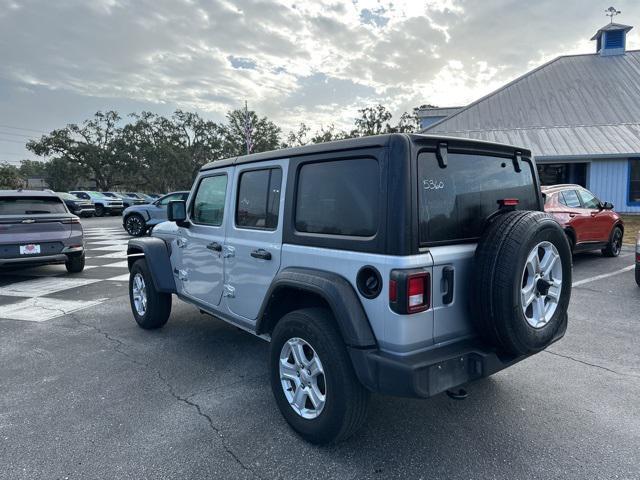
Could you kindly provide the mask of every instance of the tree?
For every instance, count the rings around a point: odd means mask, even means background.
[[[17,189],[22,187],[25,180],[21,177],[19,169],[15,166],[7,163],[0,163],[0,189]]]
[[[332,141],[345,139],[350,138],[356,136],[353,131],[351,133],[341,130],[337,130],[333,124],[330,124],[327,128],[323,127],[312,136],[311,141],[313,143],[322,143]]]
[[[301,123],[296,131],[290,131],[285,142],[282,144],[283,148],[301,146],[306,145],[310,141],[307,137],[308,133],[310,132],[310,128],[305,123]]]
[[[36,176],[41,176],[45,174],[45,163],[41,161],[35,160],[31,160],[25,159],[20,162],[19,172],[22,177],[25,178]]]
[[[361,116],[355,120],[356,132],[358,136],[363,136],[376,135],[390,132],[391,127],[388,122],[392,119],[392,114],[382,105],[379,104],[373,107],[366,107],[359,110]]]
[[[74,162],[65,157],[58,157],[50,160],[44,164],[44,176],[49,188],[55,191],[67,191],[75,188],[79,180],[83,175],[83,170]]]
[[[227,125],[221,127],[224,141],[223,148],[223,153],[224,157],[233,157],[247,154],[247,137],[249,133],[251,140],[251,144],[250,153],[254,153],[278,149],[280,145],[280,135],[281,129],[274,123],[265,117],[259,118],[254,111],[247,111],[244,109],[236,109],[227,113]],[[250,130],[247,134],[247,125],[249,125]]]
[[[42,136],[40,140],[32,140],[27,143],[27,149],[39,156],[56,154],[65,157],[87,171],[95,181],[98,189],[103,190],[109,190],[120,182],[127,166],[126,157],[123,152],[121,139],[122,129],[119,125],[121,118],[117,112],[113,111],[97,112],[92,120],[85,120],[81,125],[71,124],[62,129],[55,130],[48,135]]]
[[[419,119],[416,113],[411,114],[405,111],[401,116],[399,121],[397,125],[389,130],[389,133],[416,133],[419,129]]]

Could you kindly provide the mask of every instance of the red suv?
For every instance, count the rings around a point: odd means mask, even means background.
[[[615,257],[619,255],[622,245],[624,226],[623,222],[619,215],[613,211],[614,206],[608,202],[602,202],[593,194],[579,185],[565,184],[540,187],[545,197],[545,211],[551,214],[563,227],[566,233],[573,251],[580,251],[600,249],[604,256]]]

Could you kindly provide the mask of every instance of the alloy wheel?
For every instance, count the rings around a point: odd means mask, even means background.
[[[136,215],[133,215],[126,219],[127,232],[133,236],[138,236],[142,232],[143,226],[142,220]]]
[[[132,286],[132,291],[133,297],[134,307],[139,316],[143,317],[145,315],[147,306],[147,300],[146,287],[145,282],[143,277],[140,273],[136,273],[133,279]]]
[[[554,245],[546,240],[535,246],[528,254],[522,276],[521,289],[521,307],[528,324],[534,328],[542,328],[550,321],[557,308],[562,288],[562,261],[558,251]]]
[[[297,414],[306,419],[314,419],[320,415],[326,403],[326,380],[323,365],[315,350],[303,339],[295,337],[285,342],[282,348],[279,359],[279,371],[281,383],[285,396],[291,407]]]

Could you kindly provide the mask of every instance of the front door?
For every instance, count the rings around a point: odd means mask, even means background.
[[[188,206],[188,227],[180,227],[177,233],[176,246],[182,251],[178,256],[176,268],[178,280],[181,284],[183,294],[211,307],[219,305],[223,291],[224,271],[223,247],[225,240],[225,216],[229,214],[224,204],[228,204],[233,177],[233,167],[213,171],[200,177]]]
[[[225,265],[226,301],[231,313],[255,322],[267,291],[280,266],[284,200],[284,179],[286,179],[288,162],[284,159],[270,162],[261,163],[259,167],[253,165],[237,166],[235,174],[232,215],[227,218],[227,235],[225,248],[229,250]]]
[[[590,218],[588,234],[589,236],[589,241],[598,242],[608,242],[612,227],[612,221],[610,212],[601,208],[601,201],[587,190],[579,190],[579,194],[582,199],[583,207],[588,213]]]

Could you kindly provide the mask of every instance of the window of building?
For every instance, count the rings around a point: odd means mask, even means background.
[[[272,230],[277,229],[282,174],[281,168],[268,168],[270,169],[253,170],[244,172],[240,175],[236,211],[236,226],[244,228]]]
[[[378,162],[371,158],[363,158],[306,164],[302,166],[299,174],[296,204],[295,225],[298,232],[365,237],[370,237],[376,234],[378,228],[380,176]]]
[[[640,204],[640,158],[629,159],[629,190],[628,197],[629,203]]]
[[[203,178],[200,182],[193,202],[192,219],[194,223],[212,226],[218,226],[222,225],[224,213],[225,199],[226,195],[227,179],[227,175],[217,175]]]

